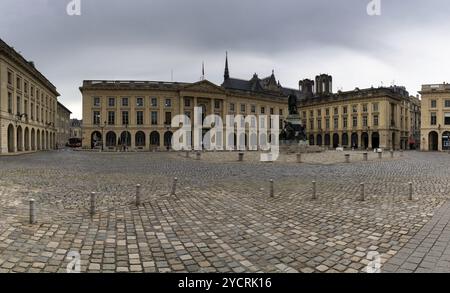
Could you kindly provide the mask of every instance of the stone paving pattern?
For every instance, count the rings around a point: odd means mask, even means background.
[[[80,252],[82,260],[81,267],[83,272],[355,272],[364,272],[368,263],[367,252],[374,251],[380,252],[384,271],[446,270],[449,213],[441,212],[448,208],[450,156],[446,154],[406,152],[401,156],[368,162],[297,164],[292,162],[262,163],[247,159],[243,162],[206,158],[215,154],[204,154],[201,162],[178,153],[93,153],[61,151],[13,157],[0,157],[0,272],[65,272],[69,261],[67,254],[71,251]],[[28,224],[28,201],[31,197],[37,200],[38,205],[37,224]],[[97,212],[92,218],[89,214],[89,194],[92,190],[97,192]],[[136,183],[142,185],[142,205],[138,207],[134,204]],[[317,181],[318,200],[311,200],[311,180]],[[179,178],[176,197],[169,195],[174,176]],[[367,199],[359,202],[360,182],[365,182]],[[408,201],[408,184],[414,182],[415,192],[413,201]],[[269,196],[269,179],[275,179],[275,198]],[[339,162],[343,153],[330,152],[325,155]],[[423,244],[431,245],[427,251],[422,250]],[[419,264],[415,269],[408,265],[415,262]]]

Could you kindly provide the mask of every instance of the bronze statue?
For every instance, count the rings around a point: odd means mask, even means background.
[[[298,114],[297,100],[297,96],[293,94],[291,94],[288,99],[289,115],[298,115],[299,113]]]

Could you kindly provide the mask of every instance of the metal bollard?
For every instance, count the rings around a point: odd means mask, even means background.
[[[360,185],[360,201],[365,201],[365,185],[366,184],[362,183]]]
[[[29,202],[29,220],[30,224],[35,224],[36,222],[36,217],[35,204],[35,200],[33,199],[32,198]]]
[[[240,152],[238,155],[238,161],[241,162],[244,160],[244,153]]]
[[[140,206],[141,204],[141,186],[142,185],[138,184],[136,186],[136,206]]]
[[[413,183],[411,182],[409,182],[409,200],[412,201],[413,199]]]
[[[312,181],[312,200],[316,200],[317,199],[316,186],[316,181]]]
[[[95,214],[96,210],[95,204],[96,198],[96,194],[95,192],[91,192],[90,197],[90,215],[93,216]]]
[[[201,152],[197,152],[196,155],[196,160],[201,160]]]
[[[383,156],[382,152],[378,152],[378,158],[381,159],[382,159],[382,154]]]
[[[301,153],[299,153],[296,155],[297,159],[297,163],[302,163],[302,157]]]
[[[273,197],[271,198],[275,197],[274,194],[274,181],[272,178],[270,181],[270,197]]]
[[[171,195],[176,195],[176,190],[178,178],[176,176],[173,181],[172,190]]]
[[[368,161],[368,153],[363,153],[363,159],[364,161]]]
[[[346,163],[350,163],[350,154],[346,154],[345,157],[345,161]]]

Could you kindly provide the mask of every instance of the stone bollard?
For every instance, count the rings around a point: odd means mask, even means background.
[[[350,163],[350,154],[346,154],[345,157],[345,163]]]
[[[382,154],[382,152],[378,152],[378,158],[381,159],[382,159],[383,152]]]
[[[316,191],[317,193],[316,185],[316,181],[312,181],[312,200],[316,200],[317,199],[317,195]]]
[[[368,153],[366,152],[367,153],[363,153],[363,159],[364,161],[368,161]]]
[[[141,186],[142,185],[138,184],[136,186],[136,206],[140,206],[141,204]]]
[[[244,160],[244,153],[240,152],[238,154],[238,160],[239,162],[243,162]]]
[[[185,152],[185,157],[188,158],[190,157],[190,152],[188,151]]]
[[[95,192],[91,192],[90,197],[90,215],[93,216],[95,214],[96,210],[95,204],[96,198],[96,194]]]
[[[176,176],[173,181],[172,189],[171,194],[172,195],[176,195],[176,190],[178,178]]]
[[[394,158],[394,152],[392,149],[390,152],[390,157],[393,158]]]
[[[196,160],[201,160],[201,152],[197,152],[196,155]]]
[[[360,185],[360,201],[365,201],[365,185],[366,184],[362,183]]]
[[[33,199],[32,198],[29,202],[29,223],[31,224],[35,224],[36,222],[36,215],[35,204],[35,200]]]
[[[270,197],[273,197],[271,198],[275,197],[274,192],[274,180],[272,179],[270,179]]]
[[[299,152],[296,156],[297,158],[297,163],[302,163],[302,156]]]
[[[411,182],[409,182],[409,200],[412,201],[413,199],[413,183]]]

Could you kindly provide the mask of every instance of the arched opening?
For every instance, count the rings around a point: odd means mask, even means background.
[[[433,131],[429,133],[429,150],[432,151],[438,151],[438,133],[434,131]]]
[[[106,147],[115,147],[117,143],[117,137],[115,133],[111,131],[106,134]]]
[[[101,146],[102,138],[102,134],[98,131],[93,131],[91,135],[91,148],[93,149],[97,147]]]
[[[31,149],[32,151],[36,151],[36,135],[35,130],[36,129],[32,128],[31,133]]]
[[[333,148],[335,148],[339,147],[339,143],[340,143],[339,139],[339,135],[338,134],[334,134],[333,137]]]
[[[41,150],[41,133],[39,129],[38,128],[36,138],[37,150]]]
[[[19,126],[17,128],[17,141],[16,139],[17,151],[19,152],[23,151],[23,137],[22,128],[23,127]]]
[[[351,138],[351,147],[357,149],[359,145],[359,143],[358,134],[356,133],[352,133]]]
[[[395,150],[396,150],[396,134],[394,131],[392,134],[392,149]]]
[[[47,130],[46,133],[46,148],[44,149],[49,150],[50,148],[49,133]]]
[[[30,136],[29,129],[27,126],[25,129],[25,139],[24,137],[25,145],[25,151],[30,151]]]
[[[331,144],[331,138],[330,134],[326,134],[325,137],[325,146],[329,147]]]
[[[41,135],[41,150],[45,150],[45,131],[42,130]]]
[[[450,132],[446,131],[448,132],[444,132],[442,136],[442,150],[446,151],[450,150]]]
[[[150,135],[150,145],[153,146],[159,146],[160,144],[160,135],[157,131],[153,131]]]
[[[121,133],[119,145],[124,146],[131,147],[131,133],[127,131],[125,131]]]
[[[347,133],[344,133],[342,136],[342,146],[344,147],[348,147],[349,145],[349,138]]]
[[[368,149],[369,147],[369,137],[368,133],[364,132],[363,134],[362,132],[361,138],[362,148],[364,149]]]
[[[373,149],[377,149],[380,148],[380,136],[378,132],[374,132],[372,135],[372,147]]]
[[[145,147],[146,141],[145,133],[141,131],[138,131],[135,136],[135,141],[136,147]]]
[[[315,143],[315,140],[314,135],[310,135],[309,138],[309,143],[312,147]]]
[[[14,142],[15,138],[14,131],[14,127],[11,123],[8,127],[8,152],[10,153],[14,153],[15,151]]]
[[[172,141],[173,133],[171,131],[167,131],[164,135],[164,145],[168,150],[172,145]]]
[[[322,135],[318,134],[320,135],[317,135],[317,144],[318,146],[322,146],[323,144],[322,139]]]

